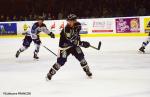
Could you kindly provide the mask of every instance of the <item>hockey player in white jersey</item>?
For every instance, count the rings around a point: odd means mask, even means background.
[[[140,52],[145,53],[145,47],[149,44],[150,40],[150,33],[149,31],[149,36],[147,38],[142,44],[142,45],[139,50]]]
[[[40,48],[41,42],[39,35],[40,32],[43,32],[47,34],[52,38],[55,38],[55,35],[47,29],[46,25],[42,22],[44,21],[43,17],[39,17],[38,20],[38,22],[34,23],[30,31],[26,31],[28,32],[24,33],[25,35],[25,37],[23,41],[23,47],[20,48],[16,53],[16,58],[18,58],[21,52],[25,51],[30,45],[32,41],[35,43],[35,49],[33,58],[38,59],[39,59],[38,54]]]

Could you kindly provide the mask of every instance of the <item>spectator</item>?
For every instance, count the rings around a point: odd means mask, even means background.
[[[4,15],[1,15],[0,17],[0,21],[4,21],[5,20]]]
[[[0,13],[1,13],[0,17],[0,21],[5,21],[9,20],[13,21],[20,20],[24,21],[25,20],[34,20],[36,19],[38,15],[42,15],[46,19],[62,19],[71,13],[77,14],[80,17],[78,18],[83,18],[102,17],[114,17],[114,16],[118,17],[123,16],[123,17],[128,16],[135,16],[140,15],[138,16],[150,15],[149,10],[150,12],[150,2],[147,0],[104,0],[76,0],[72,1],[64,0],[45,0],[45,2],[44,2],[41,0],[14,0],[10,0],[9,4],[8,1],[4,0],[1,0],[0,7]],[[3,15],[3,14],[7,14],[7,17]],[[7,9],[11,9],[12,10],[7,10]],[[14,16],[11,15],[14,14]]]
[[[17,18],[15,14],[13,17],[13,21],[17,21]]]
[[[58,18],[59,20],[63,18],[63,15],[60,11],[58,14]]]
[[[10,17],[8,15],[6,18],[6,21],[11,21]]]
[[[137,15],[142,16],[146,15],[146,8],[142,5],[141,5],[137,13]]]
[[[47,19],[49,20],[53,19],[51,17],[51,13],[48,13]]]

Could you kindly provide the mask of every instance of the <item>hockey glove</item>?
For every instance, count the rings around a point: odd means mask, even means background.
[[[85,47],[83,48],[87,48],[90,47],[90,43],[86,41],[81,41],[80,44],[80,46]]]
[[[52,38],[55,38],[55,36],[51,31],[48,35]]]

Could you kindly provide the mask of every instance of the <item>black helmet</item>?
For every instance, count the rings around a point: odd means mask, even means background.
[[[44,19],[41,15],[40,17],[39,15],[38,20],[40,20],[44,21]]]
[[[67,16],[67,20],[76,20],[77,18],[78,17],[74,14],[71,14]]]

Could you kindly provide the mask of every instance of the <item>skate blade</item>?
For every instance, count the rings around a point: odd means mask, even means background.
[[[141,54],[145,54],[146,53],[139,50],[137,51]]]
[[[46,77],[45,78],[45,79],[48,83],[49,79]]]
[[[48,83],[50,81],[47,77],[46,75],[45,79]]]
[[[88,79],[92,79],[92,76],[88,76]]]
[[[34,61],[39,61],[39,59],[35,59],[34,57]]]

